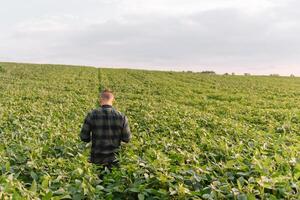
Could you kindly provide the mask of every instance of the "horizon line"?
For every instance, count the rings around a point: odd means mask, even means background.
[[[232,75],[241,76],[269,76],[290,77],[300,77],[300,75],[290,73],[290,75],[283,75],[279,73],[259,74],[246,72],[238,73],[233,71],[229,72],[218,73],[218,72],[212,69],[193,70],[189,69],[185,70],[173,69],[151,69],[148,67],[140,67],[120,66],[117,65],[113,66],[114,65],[108,66],[87,65],[86,65],[66,63],[56,63],[34,62],[30,62],[24,61],[26,62],[20,61],[0,61],[0,65],[2,63],[7,63],[14,64],[12,63],[19,64],[25,64],[30,65],[28,64],[37,65],[59,65],[63,66],[82,67],[105,68],[108,69],[118,69],[139,70],[153,71],[166,72],[183,72],[185,73],[190,72],[194,73],[209,72],[207,71],[214,72],[216,76],[217,75],[229,75],[234,76]]]

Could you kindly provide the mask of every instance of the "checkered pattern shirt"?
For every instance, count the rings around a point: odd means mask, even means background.
[[[122,141],[127,143],[131,138],[131,134],[129,126],[127,117],[123,114],[119,112],[109,105],[104,105],[99,108],[93,110],[88,113],[85,119],[80,133],[80,137],[82,141],[87,142],[92,141],[91,154],[90,159],[92,163],[103,162],[103,158],[101,161],[101,157],[107,155],[107,157],[113,157],[111,155],[117,152]]]

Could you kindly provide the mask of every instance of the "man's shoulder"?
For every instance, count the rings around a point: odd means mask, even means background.
[[[89,111],[91,112],[89,112],[92,116],[103,113],[104,111],[104,109],[100,107],[96,108],[95,108]],[[125,114],[119,111],[115,108],[113,107],[111,107],[111,114],[122,117],[123,119],[125,116]]]
[[[100,108],[96,108],[92,109],[88,112],[88,114],[93,120],[96,116],[101,115],[102,112],[101,107]]]
[[[93,108],[95,109],[91,109],[89,112],[89,114],[93,115],[99,112],[101,110],[98,108]]]
[[[115,115],[116,113],[116,115],[121,117],[124,118],[125,116],[123,113],[114,108],[112,109],[114,113]]]

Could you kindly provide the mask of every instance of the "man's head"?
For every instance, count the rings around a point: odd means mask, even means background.
[[[104,89],[100,94],[100,103],[101,107],[103,105],[112,105],[114,100],[114,96],[111,90],[107,89]]]

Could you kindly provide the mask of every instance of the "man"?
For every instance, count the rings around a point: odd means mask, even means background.
[[[112,106],[114,100],[114,96],[111,90],[105,89],[100,94],[100,103],[101,107],[93,110],[88,113],[85,119],[80,133],[80,137],[82,141],[87,142],[92,141],[91,153],[90,158],[90,162],[95,164],[99,164],[110,169],[114,166],[118,166],[118,160],[116,159],[116,155],[122,142],[128,143],[131,138],[131,134],[129,126],[127,117],[123,114],[114,109]]]

